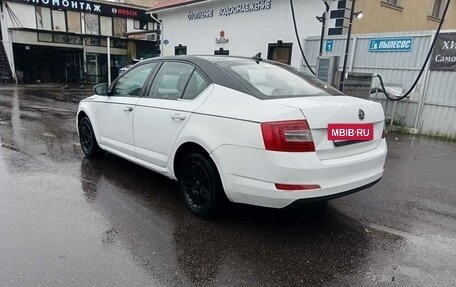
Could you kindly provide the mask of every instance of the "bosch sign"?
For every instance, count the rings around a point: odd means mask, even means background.
[[[139,11],[130,9],[124,8],[113,8],[112,10],[113,14],[121,16],[133,17],[137,17],[138,16],[138,12]]]

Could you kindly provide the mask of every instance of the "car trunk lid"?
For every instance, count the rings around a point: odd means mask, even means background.
[[[274,99],[268,101],[282,105],[297,108],[301,110],[308,123],[311,130],[315,145],[316,152],[321,159],[328,159],[347,156],[365,152],[375,149],[382,137],[384,122],[384,113],[381,105],[374,102],[347,96],[316,96],[312,97],[301,97]],[[340,143],[328,139],[328,124],[369,124],[374,125],[374,138],[372,141],[360,142],[346,142]],[[364,118],[360,119],[360,113],[364,114]]]

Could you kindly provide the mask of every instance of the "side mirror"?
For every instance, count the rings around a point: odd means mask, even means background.
[[[93,89],[95,94],[104,96],[108,94],[108,84],[106,83],[102,83],[95,85]]]

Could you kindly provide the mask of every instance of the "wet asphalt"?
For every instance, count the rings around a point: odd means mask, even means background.
[[[389,151],[384,179],[372,188],[346,197],[330,201],[326,207],[315,205],[301,205],[291,209],[277,210],[232,204],[218,219],[206,220],[190,215],[180,202],[176,184],[168,179],[110,154],[96,160],[84,159],[78,143],[74,119],[78,101],[89,95],[89,91],[0,88],[0,286],[271,286],[456,286],[456,143],[396,134],[388,135]]]

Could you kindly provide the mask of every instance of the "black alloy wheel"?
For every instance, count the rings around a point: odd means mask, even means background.
[[[84,117],[79,123],[78,128],[79,132],[79,136],[81,148],[84,153],[87,157],[93,157],[97,156],[102,153],[102,151],[97,142],[95,136],[90,120],[86,117]]]
[[[212,163],[203,155],[194,153],[189,155],[183,160],[179,170],[179,182],[181,195],[187,208],[193,213],[205,217],[209,217],[221,210],[224,193],[220,179],[216,170]]]

